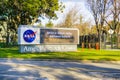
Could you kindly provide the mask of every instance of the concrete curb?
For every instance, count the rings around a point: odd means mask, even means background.
[[[60,62],[74,62],[87,63],[106,63],[119,64],[120,66],[120,61],[104,61],[100,60],[102,61],[94,60],[71,60],[57,59],[29,59],[15,58],[0,58],[0,60],[15,60],[28,61],[47,61]]]

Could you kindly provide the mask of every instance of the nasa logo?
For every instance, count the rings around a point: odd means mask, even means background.
[[[23,38],[26,42],[30,43],[34,41],[36,37],[36,32],[38,31],[35,32],[29,29],[30,30],[26,30],[23,34]]]

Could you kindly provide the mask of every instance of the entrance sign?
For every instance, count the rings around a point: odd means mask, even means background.
[[[49,44],[78,44],[79,42],[78,43],[79,34],[78,36],[79,32],[78,34],[78,29],[66,29],[60,28],[62,29],[41,29],[40,32],[40,37],[41,35],[40,40],[41,38],[40,43]]]
[[[57,52],[61,51],[59,52],[64,51],[76,51],[77,49],[77,45],[79,42],[79,33],[78,29],[74,28],[54,28],[56,29],[41,28],[32,26],[24,25],[20,25],[18,29],[18,43],[20,46],[20,51],[21,53],[30,52],[56,52],[57,50]]]

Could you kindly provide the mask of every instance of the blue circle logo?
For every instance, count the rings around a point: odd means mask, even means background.
[[[31,30],[26,30],[23,34],[23,38],[26,42],[30,43],[34,41],[36,37],[36,32],[35,32]]]

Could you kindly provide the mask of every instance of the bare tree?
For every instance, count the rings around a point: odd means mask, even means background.
[[[75,5],[74,7],[73,7],[64,15],[63,20],[60,24],[57,24],[57,27],[65,27],[70,28],[74,27],[75,23],[78,21],[79,17],[78,18],[79,14],[78,16],[79,12],[79,11]]]
[[[111,4],[111,1],[109,0],[87,0],[87,4],[89,9],[92,14],[93,15],[96,26],[97,32],[98,32],[98,36],[99,40],[98,38],[99,42],[100,46],[99,44],[101,50],[102,47],[101,44],[101,37],[102,31],[104,24],[105,21],[104,21],[106,17],[107,10],[108,10]]]
[[[116,30],[117,26],[118,24],[119,26],[120,14],[120,1],[118,0],[112,0],[112,4],[110,8],[109,7],[109,11],[110,15],[107,17],[111,16],[112,17],[112,21],[111,19],[112,23],[109,23],[110,20],[109,19],[105,19],[105,21],[109,26],[112,30]]]
[[[76,7],[78,6],[75,6],[73,7],[66,13],[64,19],[63,17],[63,22],[59,24],[56,25],[56,27],[60,27],[73,28],[78,28],[80,32],[80,35],[84,36],[82,35],[88,35],[90,32],[90,21],[85,21],[84,18],[86,18],[82,15],[81,15],[79,11],[81,11]]]
[[[120,26],[119,24],[120,23],[119,21],[120,21],[120,0],[111,0],[112,3],[109,9],[109,13],[110,15],[108,15],[108,17],[105,20],[106,23],[108,24],[109,27],[110,27],[110,29],[112,29],[114,31],[114,34],[113,34],[115,36],[116,35],[116,38],[117,38],[119,32]],[[116,44],[118,48],[118,43]],[[109,19],[109,17],[112,19]],[[112,45],[111,47],[113,47]],[[111,42],[112,43],[112,41]],[[116,41],[116,42],[118,42]],[[116,39],[117,40],[117,39]]]
[[[90,21],[85,21],[83,16],[80,14],[79,18],[78,16],[79,22],[74,25],[74,27],[79,29],[80,36],[89,35],[91,33],[90,30],[90,25],[91,25]]]

